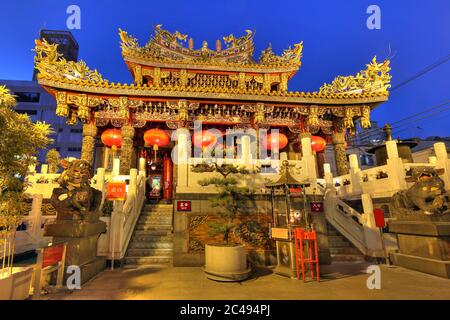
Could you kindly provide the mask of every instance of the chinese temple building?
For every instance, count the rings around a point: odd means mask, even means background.
[[[132,167],[149,173],[153,170],[164,172],[164,179],[171,190],[164,192],[164,199],[201,199],[191,195],[195,190],[196,174],[190,175],[189,168],[172,164],[170,157],[175,142],[155,143],[162,131],[170,137],[172,132],[182,127],[192,132],[196,121],[200,121],[204,128],[214,128],[224,131],[231,128],[242,130],[278,129],[288,140],[284,149],[285,159],[295,161],[316,155],[305,151],[302,139],[316,135],[333,144],[338,174],[345,175],[349,170],[346,154],[346,135],[356,132],[355,123],[358,119],[362,128],[370,127],[370,112],[389,98],[390,74],[389,60],[378,63],[375,57],[355,76],[340,76],[313,92],[288,91],[289,81],[301,67],[303,43],[299,42],[286,50],[280,55],[275,54],[270,46],[261,52],[258,61],[254,57],[254,32],[247,30],[245,36],[237,37],[230,35],[216,42],[213,48],[204,40],[199,48],[195,48],[193,39],[177,31],[172,33],[157,25],[154,30],[154,34],[146,45],[141,46],[135,38],[123,30],[119,30],[123,58],[134,80],[132,84],[115,83],[104,79],[98,71],[90,69],[84,61],[66,61],[58,52],[58,45],[37,40],[35,61],[38,81],[57,101],[56,115],[67,118],[67,124],[83,123],[82,157],[96,167],[110,168],[116,151],[120,156],[120,175],[127,175]],[[185,246],[194,251],[203,238],[197,227],[205,221],[198,215],[187,221],[175,220],[175,232],[184,232],[193,235]],[[121,137],[120,143],[105,142],[104,133],[113,128]],[[303,167],[303,178],[315,178],[320,164],[312,169],[308,164]],[[184,145],[191,140],[185,136],[175,139],[179,147],[178,153],[188,150]],[[199,211],[194,201],[192,211]],[[101,137],[104,144],[99,143]]]

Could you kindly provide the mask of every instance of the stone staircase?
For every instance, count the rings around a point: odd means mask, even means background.
[[[364,262],[365,260],[364,255],[351,243],[343,236],[329,223],[327,223],[327,228],[329,247],[332,262]]]
[[[160,268],[172,266],[173,258],[172,216],[173,204],[154,204],[152,205],[145,205],[137,223],[125,257],[125,267],[131,268],[141,266]]]

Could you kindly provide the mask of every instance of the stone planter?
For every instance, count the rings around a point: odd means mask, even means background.
[[[29,297],[29,294],[32,278],[34,267],[13,267],[12,273],[9,276],[5,273],[0,275],[0,300],[23,300]]]
[[[252,272],[247,263],[247,253],[245,247],[241,245],[231,245],[227,246],[223,245],[205,245],[205,264],[204,271],[209,279],[220,281],[241,281],[247,279]]]

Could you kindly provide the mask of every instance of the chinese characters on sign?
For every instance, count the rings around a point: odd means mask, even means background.
[[[107,185],[107,199],[110,200],[125,200],[126,196],[126,182],[109,182]]]
[[[177,211],[188,212],[190,212],[192,210],[191,207],[191,201],[181,200],[182,201],[177,201]]]
[[[317,212],[315,213],[322,212],[324,211],[324,209],[323,202],[311,202],[310,205],[311,212]]]

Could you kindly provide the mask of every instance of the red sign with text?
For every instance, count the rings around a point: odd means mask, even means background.
[[[64,252],[64,244],[59,244],[61,245],[56,245],[51,247],[45,248],[44,247],[43,253],[43,257],[42,268],[53,265],[57,264],[60,261],[62,261]]]
[[[310,204],[311,212],[322,212],[324,211],[324,207],[323,202],[311,202]]]
[[[179,211],[186,212],[186,211],[190,212],[192,210],[191,205],[191,201],[181,200],[182,201],[177,201],[177,211]]]
[[[109,182],[107,185],[107,193],[106,198],[109,200],[125,200],[126,196],[126,182]]]

